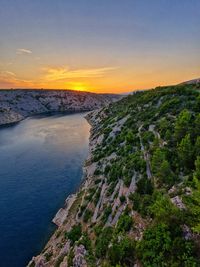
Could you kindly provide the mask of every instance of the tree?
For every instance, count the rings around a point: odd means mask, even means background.
[[[170,127],[170,124],[169,119],[168,121],[165,117],[161,119],[159,123],[159,131],[162,137],[164,137],[166,132]]]
[[[200,179],[200,156],[198,156],[195,162],[195,168],[194,177],[198,179],[199,181]]]
[[[140,209],[141,199],[140,193],[139,195],[136,191],[135,193],[131,193],[129,197],[129,198],[133,203],[133,209],[137,211],[141,210]]]
[[[88,209],[86,209],[83,217],[83,220],[85,223],[89,221],[92,216],[92,211]]]
[[[193,147],[190,138],[190,134],[188,134],[183,138],[178,146],[178,155],[181,163],[184,169],[184,167],[191,169],[192,168],[194,163],[193,156]]]
[[[71,230],[67,233],[66,232],[66,237],[70,239],[72,243],[73,243],[78,240],[79,240],[82,234],[82,229],[80,224],[76,225],[74,225]]]
[[[113,231],[112,227],[106,227],[106,229],[105,227],[97,238],[96,243],[96,255],[99,259],[101,257],[105,257],[106,255],[106,251],[107,253],[108,246],[111,240]]]
[[[125,232],[130,230],[133,224],[133,220],[132,219],[129,215],[125,214],[122,214],[119,219],[117,223],[117,228],[116,226],[117,232],[125,231]]]
[[[160,183],[166,183],[164,184],[172,185],[173,183],[173,175],[169,162],[166,160],[164,160],[161,164],[159,169],[157,173],[158,180],[162,182]]]
[[[127,136],[126,134],[126,139],[127,143],[131,144],[132,142],[133,144],[134,139],[134,135],[132,131],[128,131]]]
[[[130,238],[126,237],[121,237],[120,235],[120,242],[118,239],[113,241],[110,247],[109,245],[108,254],[108,258],[110,261],[112,265],[120,264],[122,266],[133,266],[135,250],[135,244]]]
[[[150,211],[154,218],[155,218],[159,221],[168,221],[178,212],[177,208],[173,205],[168,196],[166,196],[156,192],[156,198],[152,205],[149,208]]]
[[[143,264],[143,266],[160,266],[161,263],[165,263],[167,257],[171,250],[172,244],[170,233],[166,224],[162,223],[153,226],[145,230],[143,238],[138,244],[137,249],[139,257],[141,260]],[[167,266],[167,264],[166,264],[162,266]]]
[[[137,192],[140,194],[152,194],[153,192],[153,185],[151,181],[152,180],[150,180],[146,177],[142,178],[137,182]]]
[[[187,110],[183,110],[179,115],[176,121],[175,126],[175,137],[177,141],[179,141],[185,136],[188,131],[188,130],[190,127],[191,113]]]
[[[160,174],[160,168],[162,164],[165,160],[165,155],[164,151],[163,151],[159,148],[157,148],[153,154],[151,162],[152,171],[155,177],[159,178]]]
[[[195,143],[195,154],[196,156],[200,156],[200,136],[198,136]],[[200,134],[200,131],[199,132]]]
[[[144,233],[143,238],[138,244],[137,249],[138,255],[143,265],[148,267],[153,266],[181,266],[185,267],[189,266],[193,267],[197,267],[196,261],[194,257],[194,247],[192,243],[183,239],[182,234],[180,230],[180,226],[174,225],[172,229],[170,226],[164,223],[158,223],[148,228]]]
[[[193,134],[195,136],[199,136],[200,130],[200,114],[197,114],[193,125],[194,125]]]

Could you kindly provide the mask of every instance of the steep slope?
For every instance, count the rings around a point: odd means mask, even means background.
[[[68,90],[0,90],[0,125],[17,122],[23,119],[28,116],[37,114],[53,112],[78,111],[89,111],[103,106],[113,101],[120,99],[123,96],[108,94],[96,94],[85,92],[80,92]]]
[[[183,82],[182,84],[185,85],[183,84],[187,84],[192,85],[190,84],[196,85],[200,84],[200,78],[196,78],[198,79],[195,79]]]
[[[158,88],[149,91],[136,93],[106,107],[91,113],[86,117],[92,126],[90,141],[90,153],[84,167],[85,179],[79,191],[67,199],[66,204],[57,214],[54,220],[58,228],[40,255],[32,259],[28,266],[59,266],[63,267],[70,266],[191,266],[199,266],[200,244],[200,108],[200,97],[198,85],[183,85],[179,86]]]

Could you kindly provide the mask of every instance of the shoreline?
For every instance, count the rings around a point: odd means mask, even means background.
[[[61,115],[61,116],[77,114],[82,113],[95,111],[90,109],[86,109],[84,110],[78,110],[60,111],[54,111],[38,113],[28,115],[23,118],[22,118],[18,120],[4,123],[0,124],[0,129],[11,127],[13,127],[15,126],[26,119],[31,118],[42,118],[49,117],[57,115]]]
[[[26,266],[29,267],[35,266],[36,267],[50,266],[45,264],[45,261],[43,255],[48,249],[48,247],[54,244],[54,239],[56,239],[58,234],[60,230],[58,230],[64,226],[68,218],[70,211],[70,210],[77,199],[79,194],[86,188],[88,187],[88,177],[86,169],[86,164],[91,155],[91,150],[90,152],[91,144],[91,140],[93,128],[94,125],[91,118],[89,116],[88,118],[89,113],[92,118],[92,114],[99,110],[100,109],[98,109],[90,111],[86,116],[85,114],[84,118],[88,123],[91,126],[89,135],[88,150],[88,154],[83,162],[82,169],[82,175],[79,187],[77,189],[75,192],[67,196],[62,207],[59,209],[52,219],[51,222],[56,228],[52,234],[50,236],[47,242],[44,246],[42,250],[38,255],[32,257]],[[77,213],[75,217],[69,224],[68,222],[68,230],[73,226],[76,221],[77,217]],[[79,113],[83,113],[81,112],[76,112]]]
[[[76,191],[68,196],[65,200],[63,207],[60,208],[57,212],[53,218],[51,222],[58,227],[61,226],[64,221],[65,218],[62,218],[63,216],[67,218],[67,214],[63,213],[68,211],[72,205],[75,200],[77,195],[82,189],[85,185],[85,184],[87,177],[85,173],[85,165],[89,157],[90,143],[91,134],[92,129],[92,125],[91,121],[87,118],[88,113],[84,118],[88,123],[91,127],[90,130],[88,148],[88,154],[83,162],[82,167],[82,175],[81,179],[80,184]],[[94,110],[89,113],[96,111]],[[61,219],[61,221],[59,220]],[[61,215],[61,218],[60,217]]]

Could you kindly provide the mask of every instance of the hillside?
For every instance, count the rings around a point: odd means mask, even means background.
[[[54,222],[59,226],[40,255],[32,259],[28,267],[51,266],[59,267],[74,266],[102,266],[106,267],[127,266],[142,266],[146,267],[159,266],[182,267],[199,266],[200,244],[200,107],[199,85],[180,85],[160,88],[144,92],[138,92],[104,108],[91,113],[86,117],[92,126],[90,141],[90,154],[84,165],[85,180],[78,192],[67,199],[65,205],[55,216]]]
[[[196,78],[198,79],[195,79],[183,82],[182,84],[184,85],[185,84],[192,85],[196,85],[200,84],[200,78]]]
[[[89,111],[103,106],[113,101],[120,99],[122,96],[111,94],[97,94],[86,92],[81,92],[69,90],[0,90],[0,125],[8,124],[17,122],[29,116],[38,114],[54,112],[66,112]]]

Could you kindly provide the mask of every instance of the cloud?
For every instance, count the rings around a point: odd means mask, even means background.
[[[13,72],[8,70],[4,70],[0,71],[0,88],[49,88],[47,87],[56,88],[64,88],[67,86],[74,89],[79,90],[87,90],[88,86],[87,88],[86,83],[77,79],[85,78],[89,79],[90,78],[96,78],[103,77],[111,71],[112,71],[118,68],[114,67],[110,67],[85,69],[81,69],[71,70],[65,67],[47,67],[42,69],[44,73],[41,73],[41,76],[36,79],[32,80],[27,80],[20,77]]]
[[[16,74],[14,72],[8,71],[4,71],[0,73],[6,77],[6,76],[9,77],[7,76],[16,77]]]
[[[24,79],[17,78],[16,74],[10,71],[6,71],[8,70],[4,71],[0,71],[0,87],[2,88],[19,87],[31,87],[32,85],[32,81],[28,80],[24,80]]]
[[[87,69],[83,69],[71,70],[65,67],[47,67],[42,69],[45,73],[44,76],[45,80],[50,81],[54,81],[66,79],[81,78],[97,78],[102,77],[108,72],[116,69],[116,67],[109,67],[99,68]]]
[[[16,54],[32,54],[32,51],[28,49],[20,48],[18,50],[17,48]]]

